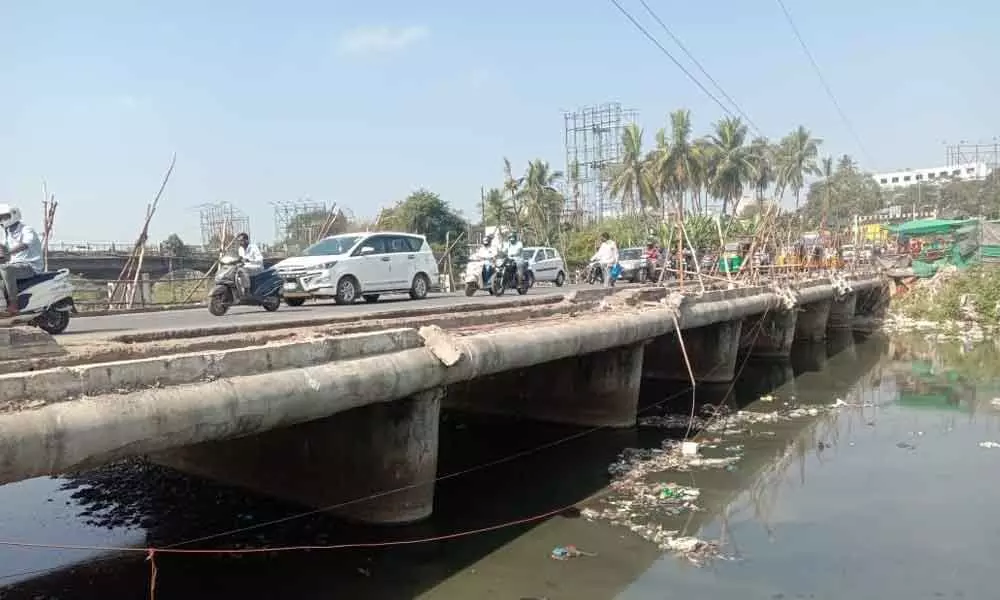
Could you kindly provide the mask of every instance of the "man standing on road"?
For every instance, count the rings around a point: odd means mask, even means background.
[[[0,203],[0,227],[3,231],[3,246],[8,258],[5,262],[0,263],[0,276],[3,280],[7,299],[7,314],[13,316],[19,313],[17,280],[28,278],[43,271],[43,262],[41,241],[34,229],[22,223],[20,208]]]
[[[237,236],[238,252],[239,258],[243,261],[237,273],[239,293],[244,296],[250,293],[250,278],[264,269],[263,258],[262,253],[256,245],[250,243],[248,233],[241,233]]]

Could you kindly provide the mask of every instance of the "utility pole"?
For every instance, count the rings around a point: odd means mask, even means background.
[[[486,227],[486,214],[485,193],[484,189],[481,185],[480,193],[481,191],[481,221],[483,226]]]

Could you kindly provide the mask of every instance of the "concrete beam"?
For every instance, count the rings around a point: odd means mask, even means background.
[[[729,382],[734,379],[741,332],[742,318],[697,328],[687,329],[679,334],[665,335],[653,340],[647,347],[643,371],[644,376],[655,379],[690,381],[685,351],[696,381],[711,383]],[[683,338],[683,351],[681,344]]]
[[[0,327],[0,361],[15,360],[27,358],[56,356],[65,354],[65,350],[56,342],[53,336],[35,327],[21,326],[6,327]],[[0,383],[0,391],[4,385]]]
[[[439,388],[396,402],[364,406],[327,418],[232,440],[205,443],[178,448],[150,456],[153,461],[186,472],[314,508],[323,508],[344,504],[330,511],[349,519],[372,524],[404,524],[426,519],[432,514],[438,452],[439,417],[443,390]]]
[[[491,414],[499,414],[581,426],[631,427],[635,424],[642,375],[643,344],[635,344],[577,357],[561,359],[520,370],[505,372],[453,385],[448,389],[446,405],[451,408]]]
[[[42,371],[0,374],[0,412],[15,410],[21,406],[69,400],[86,396],[95,396],[158,386],[171,386],[196,383],[226,377],[237,377],[311,366],[332,361],[352,359],[422,347],[422,340],[414,329],[403,328],[370,333],[352,334],[303,341],[216,351],[173,355],[143,359],[48,369]]]

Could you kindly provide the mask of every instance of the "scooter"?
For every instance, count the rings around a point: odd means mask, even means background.
[[[493,273],[493,268],[489,261],[485,260],[470,260],[466,266],[464,277],[465,289],[465,295],[469,297],[473,296],[479,289],[485,289],[491,296],[494,292],[490,286],[490,280]]]
[[[25,325],[35,326],[50,334],[55,335],[64,332],[68,326],[71,315],[77,313],[72,295],[73,287],[70,281],[70,273],[68,269],[61,269],[56,271],[43,272],[17,281],[19,313],[8,320],[9,325]],[[0,248],[0,262],[6,262],[8,258],[6,249]],[[7,304],[6,293],[1,293],[4,303]]]
[[[220,259],[220,269],[215,279],[215,285],[210,294],[208,308],[210,313],[216,316],[223,316],[231,306],[238,305],[261,306],[268,312],[275,312],[280,306],[283,280],[273,268],[268,268],[250,277],[249,292],[245,295],[240,295],[236,281],[237,272],[242,263],[241,259],[231,256],[225,256]]]

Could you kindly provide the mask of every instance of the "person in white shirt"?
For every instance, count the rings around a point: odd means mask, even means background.
[[[3,231],[3,246],[9,259],[0,264],[0,276],[3,280],[7,301],[7,313],[12,316],[19,312],[17,280],[28,278],[43,271],[42,245],[40,238],[33,228],[22,223],[20,208],[0,203],[0,227]]]
[[[481,247],[477,249],[473,257],[473,260],[490,261],[494,258],[495,254],[493,246],[493,235],[487,235],[484,239]]]
[[[601,243],[596,253],[591,259],[592,262],[596,262],[601,266],[603,273],[603,283],[605,287],[614,286],[611,275],[611,267],[618,263],[619,259],[617,245],[606,231],[601,234]]]
[[[525,272],[526,262],[522,257],[523,245],[518,238],[517,233],[512,231],[509,235],[504,250],[506,256],[515,262],[517,273],[517,280],[519,285],[523,280]]]
[[[250,243],[249,237],[247,233],[241,233],[237,236],[238,252],[239,258],[243,261],[237,273],[237,278],[240,295],[247,295],[250,291],[250,278],[264,269],[264,263],[262,253],[256,245]]]

